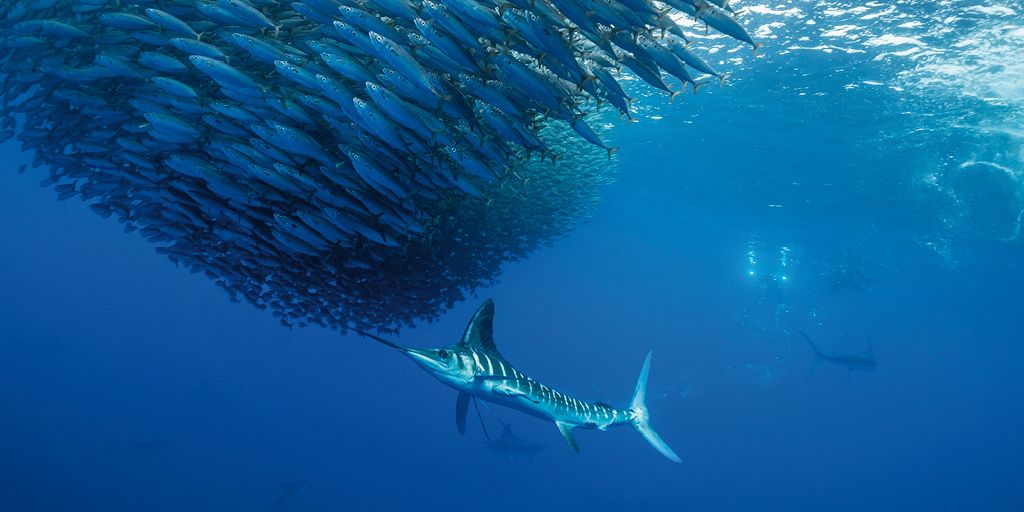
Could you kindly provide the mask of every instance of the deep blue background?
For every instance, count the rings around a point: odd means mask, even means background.
[[[399,341],[420,347],[451,344],[484,296],[497,300],[496,341],[506,357],[532,376],[585,399],[625,404],[646,351],[654,349],[650,405],[654,425],[685,462],[671,465],[628,429],[578,433],[582,454],[569,451],[553,426],[509,411],[497,410],[520,436],[547,446],[534,458],[509,461],[472,442],[483,438],[476,424],[460,439],[453,422],[455,394],[384,347],[316,328],[285,330],[269,315],[230,301],[204,277],[176,268],[137,236],[38,186],[40,171],[14,172],[28,157],[4,145],[0,192],[0,510],[270,510],[290,485],[302,487],[279,510],[1019,510],[1024,508],[1023,430],[1022,241],[999,241],[1013,230],[1011,203],[980,211],[927,186],[930,173],[947,185],[960,163],[985,159],[1021,173],[1020,139],[972,128],[1014,120],[1014,107],[963,97],[947,99],[857,83],[895,75],[894,65],[853,54],[779,51],[737,70],[732,82],[666,107],[663,99],[645,98],[641,123],[614,128],[621,169],[618,181],[604,189],[596,216],[555,245],[507,268],[500,283],[431,324],[403,333]],[[880,367],[871,374],[823,365],[808,378],[813,358],[794,330],[803,328],[831,351],[854,352],[873,345]],[[862,291],[830,289],[829,274],[845,264],[862,270],[872,283]],[[765,274],[788,278],[778,291],[764,285]]]

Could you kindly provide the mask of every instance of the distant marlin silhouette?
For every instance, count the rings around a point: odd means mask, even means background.
[[[535,454],[541,451],[546,447],[543,444],[532,442],[521,438],[512,432],[510,425],[498,419],[504,429],[501,434],[497,439],[489,440],[481,443],[497,453],[505,456],[511,460],[517,456],[521,456],[531,458]]]
[[[296,482],[292,482],[285,485],[282,493],[277,499],[269,510],[271,512],[277,512],[283,508],[286,503],[287,503],[296,496],[306,487],[306,483]]]
[[[553,421],[570,446],[578,451],[579,447],[572,434],[573,428],[595,428],[602,431],[615,426],[632,425],[648,443],[670,460],[677,463],[682,461],[651,427],[645,401],[651,354],[645,359],[629,409],[618,409],[601,402],[587,403],[554,390],[528,377],[514,368],[497,350],[493,337],[494,302],[488,298],[473,316],[459,342],[446,348],[434,349],[419,349],[403,346],[371,334],[353,329],[356,332],[402,352],[441,382],[459,391],[456,407],[456,422],[460,434],[464,433],[470,398],[478,398],[515,409],[545,420]]]
[[[812,348],[814,355],[814,365],[808,376],[809,377],[820,362],[824,361],[839,366],[846,367],[850,375],[855,370],[860,370],[869,371],[874,370],[877,366],[873,351],[870,347],[865,351],[860,353],[848,355],[836,354],[827,354],[821,351],[803,329],[798,330],[802,336]]]

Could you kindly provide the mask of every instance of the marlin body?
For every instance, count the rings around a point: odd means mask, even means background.
[[[459,343],[440,349],[419,349],[402,346],[367,333],[362,334],[402,352],[441,382],[459,391],[456,406],[456,422],[460,433],[464,433],[467,414],[470,401],[475,398],[521,411],[532,416],[554,423],[570,446],[578,452],[579,446],[571,433],[576,428],[606,430],[612,427],[627,425],[634,427],[648,443],[673,462],[681,462],[679,458],[651,427],[645,401],[651,354],[645,359],[632,400],[628,408],[619,409],[600,402],[586,402],[555,390],[527,376],[514,367],[498,351],[493,339],[494,302],[488,298],[475,313]]]
[[[821,362],[826,362],[846,368],[851,375],[854,370],[871,371],[876,369],[877,363],[871,348],[863,352],[855,354],[828,354],[820,350],[810,337],[802,330],[798,331],[813,350],[815,367]]]

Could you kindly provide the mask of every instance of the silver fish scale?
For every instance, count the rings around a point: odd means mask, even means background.
[[[233,298],[270,310],[285,323],[394,330],[419,319],[433,319],[477,287],[493,282],[504,262],[521,258],[589,216],[598,187],[612,179],[611,147],[602,142],[601,112],[584,108],[595,103],[629,117],[628,102],[608,71],[627,62],[644,67],[636,72],[654,87],[674,93],[652,70],[698,76],[706,67],[669,16],[688,16],[743,42],[752,41],[724,8],[729,2],[697,0],[537,0],[532,2],[485,0],[391,0],[380,4],[330,0],[298,2],[160,0],[12,0],[0,4],[0,117],[3,141],[15,137],[61,200],[80,195],[97,214],[118,219],[128,232],[139,232],[177,264],[207,275]],[[488,101],[473,94],[485,85]],[[383,87],[389,95],[367,93]]]

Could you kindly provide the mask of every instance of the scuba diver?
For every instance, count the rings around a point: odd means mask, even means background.
[[[779,248],[777,254],[768,254],[773,257],[763,258],[764,251],[759,251],[756,242],[752,241],[748,243],[747,260],[747,275],[749,279],[764,290],[766,298],[777,303],[784,303],[784,293],[789,285],[790,273],[792,269],[791,248],[784,245]]]
[[[757,294],[760,307],[770,309],[767,313],[775,327],[780,327],[783,323],[783,318],[789,311],[789,292],[793,285],[792,279],[795,263],[792,253],[793,249],[788,244],[780,244],[766,247],[755,238],[747,242],[746,262],[745,271],[747,280],[754,288]]]
[[[832,293],[837,293],[847,290],[854,292],[861,292],[876,283],[869,279],[862,269],[860,258],[852,256],[844,251],[841,256],[835,260],[831,264],[825,277]]]
[[[828,277],[830,289],[833,293],[837,293],[846,290],[858,292],[863,290],[871,285],[871,281],[867,277],[860,269],[846,263],[843,263],[838,266],[833,268]]]

